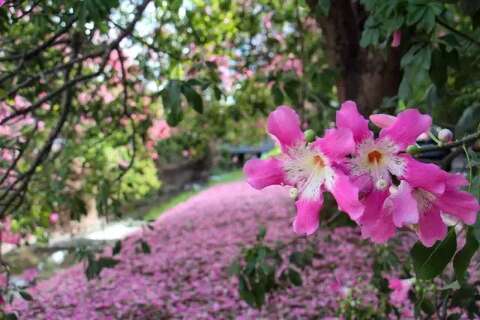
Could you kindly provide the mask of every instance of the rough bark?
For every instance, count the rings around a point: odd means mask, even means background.
[[[362,113],[369,114],[381,105],[383,98],[396,95],[398,90],[401,79],[400,61],[401,57],[399,48],[388,48],[387,52],[370,48],[361,48],[360,41],[367,14],[361,4],[354,0],[332,0],[329,16],[314,15],[322,31],[322,36],[325,42],[327,57],[331,67],[340,72],[336,85],[339,102],[350,99],[357,102]],[[313,13],[317,12],[318,0],[308,0],[309,7]]]

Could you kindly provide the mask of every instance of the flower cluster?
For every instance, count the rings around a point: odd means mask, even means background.
[[[370,121],[381,129],[377,138],[369,128],[369,121],[358,112],[356,104],[352,101],[345,101],[336,115],[336,127],[327,130],[323,136],[309,143],[301,129],[299,116],[289,107],[281,106],[271,113],[268,119],[268,132],[279,142],[282,152],[280,156],[264,160],[256,159],[249,160],[243,169],[251,186],[258,189],[277,184],[293,186],[298,193],[297,212],[293,225],[295,233],[311,235],[318,227],[324,192],[330,192],[336,200],[340,210],[346,212],[352,220],[358,223],[364,236],[377,243],[383,243],[396,234],[397,228],[410,227],[417,232],[422,243],[427,247],[446,237],[447,227],[443,220],[447,216],[467,224],[474,224],[480,207],[474,196],[461,189],[469,183],[463,175],[449,173],[435,165],[418,161],[406,152],[407,148],[415,143],[418,136],[430,130],[431,118],[415,109],[408,109],[395,116],[379,114],[370,116]]]

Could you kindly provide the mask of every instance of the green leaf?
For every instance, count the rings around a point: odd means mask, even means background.
[[[98,276],[101,270],[98,265],[97,261],[95,260],[91,260],[89,259],[87,267],[85,271],[86,276],[88,280],[91,280]]]
[[[476,14],[476,13],[480,11],[480,0],[461,0],[460,2],[460,6],[463,11],[468,15],[472,16]]]
[[[439,88],[443,88],[444,84],[446,83],[447,77],[447,66],[446,62],[444,58],[443,51],[437,49],[433,51],[430,69],[430,77],[435,85]]]
[[[457,124],[455,129],[456,139],[460,138],[468,134],[476,131],[480,123],[480,104],[476,104],[469,107],[464,111]]]
[[[440,290],[456,290],[460,289],[461,286],[460,285],[458,281],[455,281],[441,288]]]
[[[455,256],[453,261],[453,265],[455,274],[457,280],[462,283],[465,279],[466,272],[472,258],[479,247],[479,243],[475,236],[473,227],[469,227],[467,231],[466,242],[464,246]]]
[[[321,16],[328,16],[330,11],[331,5],[331,0],[320,0],[318,1],[317,10],[317,14],[319,14]]]
[[[100,269],[107,268],[112,268],[116,266],[120,261],[119,260],[108,257],[100,257],[97,261],[97,263]]]
[[[181,87],[182,92],[185,97],[194,110],[201,114],[202,112],[203,114],[203,101],[201,95],[196,92],[191,86],[184,83]]]
[[[434,314],[435,310],[436,310],[434,304],[429,300],[424,298],[424,299],[421,300],[420,308],[421,308],[423,312],[424,312],[428,315],[430,315]]]
[[[97,260],[96,260],[89,256],[87,268],[85,271],[88,280],[91,280],[99,276],[101,272],[104,268],[112,268],[116,266],[120,261],[109,257],[101,257]]]
[[[441,274],[454,255],[456,250],[456,235],[454,229],[451,229],[446,238],[442,241],[429,248],[424,246],[419,241],[414,245],[410,251],[410,254],[413,261],[414,268],[417,278],[421,279],[430,280]]]
[[[410,26],[418,22],[422,19],[424,15],[427,11],[427,8],[424,6],[409,6],[408,9],[408,13],[406,23]]]
[[[140,240],[140,245],[141,249],[144,254],[149,254],[151,253],[151,249],[149,245],[146,241],[142,240]]]
[[[257,241],[261,241],[265,238],[267,230],[266,230],[265,226],[261,225],[259,228],[259,230],[257,236]]]
[[[293,285],[297,286],[301,286],[302,284],[302,279],[300,273],[293,269],[294,268],[289,268],[288,271],[288,278]]]
[[[122,248],[122,244],[121,240],[117,240],[112,250],[112,255],[116,255],[120,253]]]
[[[5,314],[4,317],[5,320],[16,320],[18,319],[16,315],[13,313],[7,313],[9,314]]]
[[[458,313],[456,313],[448,315],[447,320],[457,320],[461,319],[462,314]]]
[[[178,80],[171,80],[164,89],[161,94],[162,98],[163,105],[166,111],[168,124],[172,126],[176,126],[183,118],[183,113],[181,109],[181,88],[180,84]]]
[[[285,80],[284,89],[287,95],[295,105],[297,103],[299,102],[299,96],[298,92],[300,85],[299,81],[298,81],[294,79],[288,79],[290,80]]]
[[[278,84],[278,82],[274,82],[276,83],[272,86],[271,93],[272,93],[275,105],[282,105],[283,103],[284,97],[282,92]]]
[[[289,261],[297,267],[301,269],[305,268],[306,266],[311,264],[312,260],[311,259],[308,255],[307,253],[299,252],[293,252],[289,257]]]
[[[227,274],[231,277],[235,275],[236,275],[240,274],[241,270],[241,266],[238,260],[236,258],[229,266],[227,270]]]
[[[25,300],[28,301],[32,301],[33,299],[31,295],[26,291],[19,291],[20,296]]]
[[[245,276],[241,275],[239,278],[239,294],[240,296],[246,303],[255,308],[257,308],[255,297],[253,293],[249,290]]]

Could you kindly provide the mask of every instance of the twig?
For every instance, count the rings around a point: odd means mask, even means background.
[[[458,30],[451,26],[446,22],[440,18],[437,18],[437,22],[442,26],[451,31],[457,34],[480,47],[480,41],[463,32]]]
[[[472,144],[478,139],[480,139],[480,131],[479,130],[478,132],[468,135],[461,139],[456,141],[436,146],[429,146],[419,147],[418,152],[416,153],[421,153],[425,152],[436,151],[446,150],[461,146]]]

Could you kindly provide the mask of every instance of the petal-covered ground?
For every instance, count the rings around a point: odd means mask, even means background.
[[[335,315],[339,292],[332,292],[336,277],[349,286],[365,286],[371,269],[370,254],[372,249],[361,240],[357,230],[342,227],[334,232],[321,230],[314,237],[323,259],[314,259],[314,264],[303,272],[303,286],[288,288],[274,293],[269,299],[266,307],[261,311],[251,309],[238,297],[236,280],[228,276],[227,269],[232,260],[237,256],[243,246],[254,242],[260,223],[268,227],[267,240],[287,242],[295,238],[291,225],[294,214],[294,206],[286,190],[280,187],[271,187],[258,192],[242,181],[210,188],[164,214],[154,225],[154,230],[148,230],[124,240],[120,263],[115,268],[102,271],[100,279],[87,282],[81,264],[59,273],[29,290],[34,298],[32,302],[16,300],[13,306],[22,319],[225,319],[233,318],[238,319],[268,318],[273,319],[320,318]],[[138,253],[136,241],[142,237],[151,247],[151,254]],[[296,245],[298,249],[306,241],[302,239]]]

